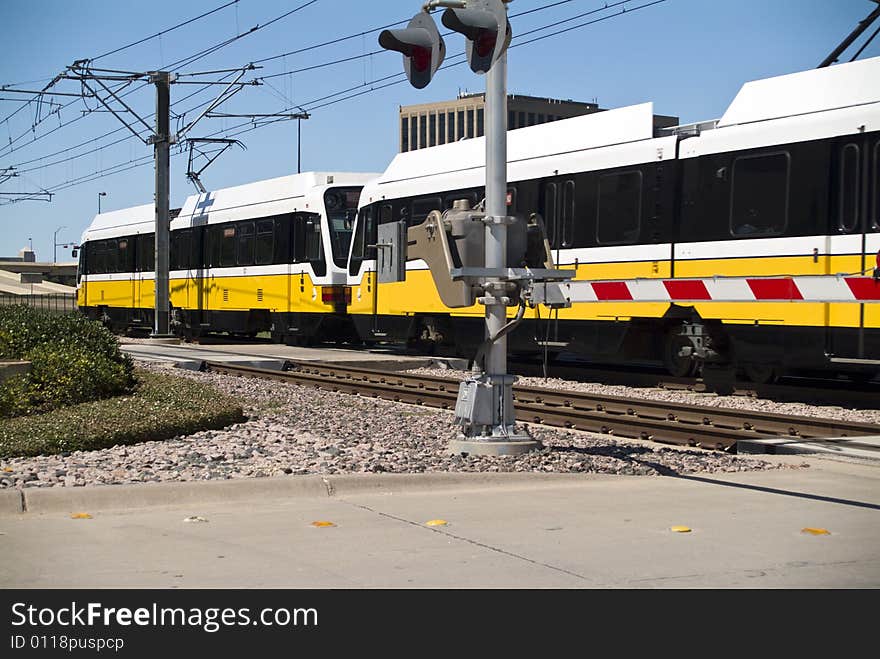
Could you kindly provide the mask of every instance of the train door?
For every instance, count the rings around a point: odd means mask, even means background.
[[[149,326],[152,315],[150,310],[154,310],[154,290],[155,268],[154,264],[155,252],[155,242],[154,233],[137,235],[136,244],[135,263],[133,281],[133,303],[135,317],[145,326]]]
[[[372,295],[371,302],[371,320],[369,332],[372,337],[380,340],[388,338],[391,331],[390,322],[390,316],[381,312],[380,305],[380,287],[377,270],[378,266],[378,257],[376,245],[378,232],[374,229],[368,233],[372,236],[370,247],[374,255],[372,262],[374,268],[367,272],[368,286]],[[384,224],[394,221],[393,207],[391,203],[381,203],[378,208],[378,224]],[[381,303],[388,302],[382,298]]]
[[[547,179],[541,184],[540,195],[540,213],[544,223],[547,239],[556,268],[575,265],[573,263],[564,265],[561,250],[571,248],[573,244],[576,184],[571,176]],[[536,342],[543,349],[551,351],[564,349],[569,343],[559,332],[559,309],[546,312],[550,315],[539,321],[536,330]]]
[[[831,273],[871,274],[876,264],[876,256],[880,248],[880,156],[880,134],[854,135],[839,139],[833,147],[831,191]],[[858,304],[832,305],[828,327],[831,361],[846,366],[880,367],[880,348],[876,344],[876,335],[880,327],[880,310],[874,305]]]

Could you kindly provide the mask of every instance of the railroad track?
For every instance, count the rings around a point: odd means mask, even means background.
[[[740,380],[736,381],[731,395],[784,402],[798,402],[810,404],[848,406],[861,409],[880,409],[880,383],[858,384],[850,381],[810,378],[786,378],[787,382],[763,384]],[[688,391],[698,393],[713,392],[712,386],[699,377],[678,377],[648,369],[605,369],[595,366],[576,364],[551,364],[548,370],[548,377],[614,385],[658,388],[673,391]],[[541,364],[529,361],[510,361],[510,371],[523,376],[544,377],[544,369]]]
[[[554,390],[549,388],[515,386],[513,390],[518,421],[567,428],[663,443],[735,452],[738,441],[771,438],[804,441],[837,441],[841,439],[880,435],[880,425],[712,407],[677,404],[672,402]],[[300,362],[287,362],[283,371],[240,366],[221,362],[205,362],[205,370],[241,376],[275,380],[333,391],[454,410],[460,380],[454,378],[414,375],[352,367]]]

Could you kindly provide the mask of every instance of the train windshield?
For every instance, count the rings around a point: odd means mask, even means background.
[[[352,236],[352,231],[357,213],[359,196],[362,188],[358,187],[340,187],[328,189],[324,196],[324,201],[329,227],[332,256],[334,262],[338,267],[345,268]]]

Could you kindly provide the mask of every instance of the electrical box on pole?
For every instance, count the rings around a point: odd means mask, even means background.
[[[427,86],[445,58],[445,44],[432,18],[425,12],[420,12],[414,16],[405,29],[391,30],[383,30],[379,36],[379,43],[384,49],[402,52],[405,72],[410,83],[419,90]]]
[[[487,73],[491,67],[506,51],[511,39],[512,33],[504,3],[500,0],[470,0],[467,4],[467,8],[446,8],[442,16],[442,22],[444,26],[465,36],[466,40],[466,55],[471,69],[478,74]]]

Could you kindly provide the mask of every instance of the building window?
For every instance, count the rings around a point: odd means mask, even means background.
[[[600,176],[599,181],[597,219],[597,243],[602,244],[634,244],[638,238],[640,222],[642,189],[642,173],[638,171],[625,171]]]
[[[437,115],[438,125],[438,137],[437,142],[441,145],[446,143],[446,115],[443,111]]]
[[[535,113],[531,112],[529,112],[527,116],[527,125],[532,127],[535,123]]]
[[[403,118],[400,123],[401,125],[401,152],[407,152],[409,149],[409,122],[407,118]]]
[[[733,236],[765,236],[782,234],[787,223],[790,157],[786,151],[776,153],[739,157],[734,161],[731,182],[731,213],[730,228]]]
[[[466,134],[468,138],[474,138],[474,111],[471,107],[471,109],[467,109],[467,113]]]
[[[515,123],[516,113],[513,111],[508,111],[508,130],[512,130],[516,128]]]
[[[417,150],[418,148],[417,136],[418,136],[418,116],[411,116],[409,120],[410,122],[410,150]]]
[[[465,127],[465,114],[463,110],[459,110],[457,113],[457,132],[456,139],[460,140],[466,136]]]
[[[539,113],[537,116],[537,123],[540,124],[546,123],[545,122],[545,115]]]
[[[860,148],[854,144],[848,144],[843,148],[840,169],[840,195],[838,221],[838,229],[844,232],[850,232],[856,229],[859,223],[860,175]]]
[[[429,146],[436,146],[437,142],[437,117],[436,113],[431,113],[429,116]]]
[[[418,148],[424,148],[428,146],[427,135],[427,116],[421,114],[419,124],[419,143]]]
[[[476,119],[477,121],[477,125],[476,136],[479,137],[485,135],[484,118],[484,110],[480,107],[477,111],[477,115]]]
[[[448,139],[449,142],[453,142],[456,141],[455,128],[455,113],[451,111],[447,113]]]

